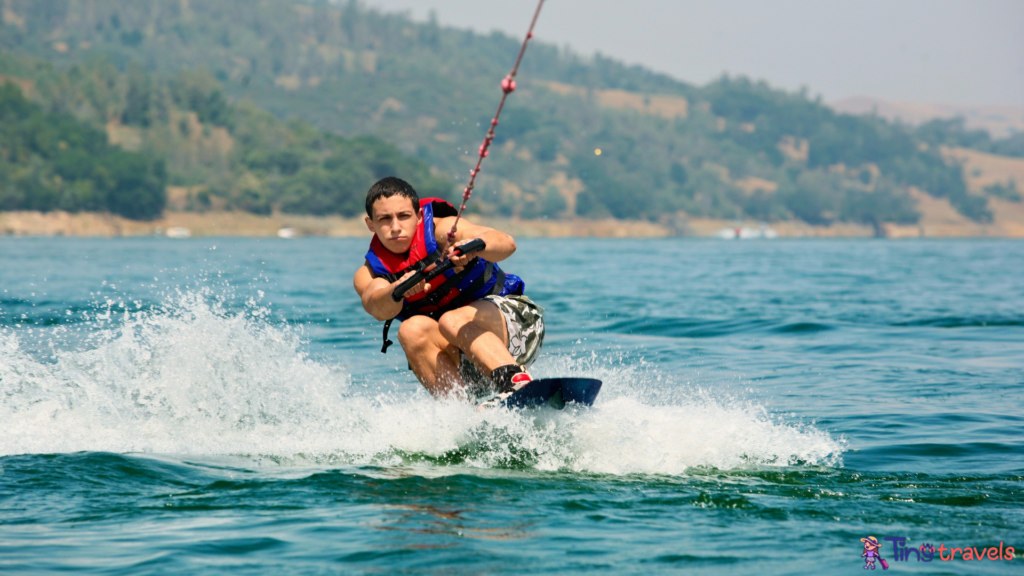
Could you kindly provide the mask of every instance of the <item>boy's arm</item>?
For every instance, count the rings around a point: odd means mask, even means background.
[[[388,282],[385,278],[375,277],[367,264],[365,264],[356,271],[353,280],[354,287],[362,302],[364,309],[376,319],[382,321],[394,318],[402,311],[403,301],[395,302],[391,296],[396,286],[415,273],[411,271],[395,282]],[[429,288],[429,283],[421,282],[405,293],[407,297]]]
[[[479,252],[463,256],[452,256],[452,247],[446,247],[446,256],[451,258],[454,264],[459,268],[466,266],[472,259],[478,256],[490,262],[500,262],[511,256],[516,250],[515,240],[508,234],[488,227],[476,225],[463,218],[459,220],[455,241],[455,245],[477,238],[483,239],[487,247]],[[455,221],[455,217],[435,218],[435,237],[439,245],[445,245],[447,233]]]

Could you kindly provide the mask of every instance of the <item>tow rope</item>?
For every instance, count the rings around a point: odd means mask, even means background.
[[[447,235],[447,241],[450,247],[454,242],[458,223],[469,199],[472,195],[476,177],[480,172],[483,159],[489,155],[488,150],[495,136],[495,129],[499,122],[499,118],[508,95],[516,89],[515,77],[529,41],[533,36],[533,30],[539,16],[544,0],[539,0],[536,10],[527,33],[523,42],[514,66],[511,71],[501,82],[501,87],[503,94],[493,119],[478,152],[478,159],[474,168],[470,173],[470,178],[462,196],[462,201],[456,219]]]

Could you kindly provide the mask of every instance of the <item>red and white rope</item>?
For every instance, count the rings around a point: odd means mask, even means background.
[[[488,150],[495,136],[495,129],[499,122],[499,118],[508,95],[516,89],[515,77],[529,41],[533,36],[533,30],[539,16],[544,0],[539,0],[536,10],[525,38],[523,42],[514,66],[510,73],[500,82],[503,94],[493,119],[478,152],[479,155],[475,167],[471,170],[469,181],[462,195],[462,201],[456,219],[447,235],[448,244],[452,245],[454,241],[458,223],[469,199],[472,195],[476,177],[480,172],[483,159],[489,155]]]

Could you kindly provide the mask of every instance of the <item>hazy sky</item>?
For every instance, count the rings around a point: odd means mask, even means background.
[[[586,56],[595,52],[671,74],[686,81],[703,84],[725,72],[765,79],[775,86],[794,89],[804,86],[829,101],[860,95],[899,101],[969,105],[1024,104],[1024,0],[636,0],[547,0],[536,31],[539,40],[569,47]],[[442,24],[488,32],[497,29],[518,36],[524,33],[536,4],[535,0],[363,0],[370,6],[390,11],[407,11],[422,21],[433,8]]]

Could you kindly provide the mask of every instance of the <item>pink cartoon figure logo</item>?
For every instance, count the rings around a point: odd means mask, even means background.
[[[864,544],[864,550],[861,556],[865,559],[864,569],[875,570],[875,562],[878,561],[882,566],[883,570],[887,570],[889,567],[886,561],[879,556],[878,552],[880,548],[879,541],[873,535],[859,540]]]

